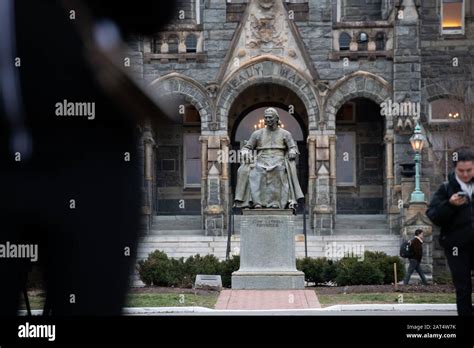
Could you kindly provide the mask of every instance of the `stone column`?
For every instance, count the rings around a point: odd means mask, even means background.
[[[401,0],[397,8],[394,31],[394,48],[393,71],[393,102],[400,103],[421,103],[421,60],[420,37],[419,18],[417,6],[413,0]],[[412,134],[412,130],[408,129],[405,134],[398,128],[394,140],[394,154],[396,163],[408,162],[412,162],[411,147],[409,139]],[[405,124],[408,118],[412,119],[414,115],[393,115],[393,122],[396,126],[400,123]],[[397,167],[394,173],[394,179],[397,184],[400,184],[401,174],[401,168]],[[410,121],[414,124],[413,120]]]
[[[224,215],[223,229],[226,229],[229,221],[230,205],[232,205],[233,197],[231,197],[230,181],[229,174],[229,154],[230,138],[227,136],[221,136],[221,151],[220,155],[221,169],[221,197]],[[227,231],[223,231],[224,235]]]
[[[331,191],[330,172],[331,154],[329,136],[327,135],[318,135],[316,139],[316,158],[317,162],[316,179],[316,192],[315,205],[313,210],[314,228],[315,233],[319,235],[328,235],[332,234],[333,228],[333,209],[331,205]]]
[[[221,156],[223,160],[221,162],[222,171],[221,179],[223,180],[227,180],[229,179],[228,170],[229,162],[228,164],[229,152],[229,147],[230,141],[229,137],[225,136],[221,138]]]
[[[316,179],[316,137],[310,135],[307,140],[308,152],[308,199],[309,211],[312,212],[315,206],[315,195],[314,191]],[[312,229],[314,226],[314,216],[310,212],[310,225]]]
[[[199,140],[201,144],[201,228],[205,229],[204,222],[204,210],[206,206],[206,194],[208,166],[208,136],[200,136]]]
[[[337,139],[336,135],[329,136],[330,150],[330,180],[331,196],[330,198],[332,203],[333,215],[333,223],[335,219],[335,214],[337,214],[337,196],[336,173],[337,175],[336,168],[336,139]]]
[[[385,150],[385,155],[386,167],[385,171],[386,176],[385,181],[385,209],[387,216],[390,232],[392,233],[396,230],[397,226],[398,218],[400,214],[400,209],[394,195],[395,190],[394,189],[394,172],[393,149],[393,145],[394,139],[393,134],[386,134],[384,138]]]
[[[225,191],[225,184],[222,183],[222,173],[223,167],[219,163],[222,159],[221,136],[211,135],[207,137],[208,141],[207,146],[207,155],[206,168],[210,167],[206,180],[206,192],[205,207],[203,212],[205,233],[206,235],[215,236],[220,236],[224,234],[225,224],[224,215],[225,217],[223,191]]]
[[[145,215],[147,222],[147,229],[150,229],[152,221],[153,209],[153,204],[152,200],[153,194],[153,176],[152,172],[153,164],[153,150],[155,143],[152,132],[150,127],[145,126],[143,134],[144,158],[144,183],[145,189],[144,196],[143,214]]]

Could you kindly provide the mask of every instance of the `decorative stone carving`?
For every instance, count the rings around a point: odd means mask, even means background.
[[[415,126],[415,122],[412,117],[406,116],[405,117],[399,116],[396,124],[395,129],[398,132],[412,132]]]
[[[258,2],[260,7],[265,10],[269,10],[269,9],[273,8],[274,4],[274,0],[259,0],[259,2]]]
[[[206,86],[206,89],[208,93],[209,97],[214,98],[216,98],[219,89],[219,85],[215,83],[211,83]]]
[[[252,15],[250,17],[250,21],[251,37],[247,44],[248,47],[254,49],[258,48],[265,51],[265,49],[282,48],[287,39],[287,37],[283,34],[284,22],[282,16],[275,16],[275,14],[270,14],[259,18],[258,15]]]
[[[209,125],[209,129],[212,131],[217,131],[219,128],[219,124],[216,122],[210,122]]]
[[[329,90],[328,82],[326,81],[319,81],[316,83],[316,87],[318,91],[321,96],[326,96]]]

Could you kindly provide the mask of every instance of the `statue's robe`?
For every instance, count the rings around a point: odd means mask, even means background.
[[[288,152],[291,150],[298,154],[298,150],[297,145],[289,131],[279,128],[272,130],[267,128],[263,128],[252,133],[251,137],[242,150],[247,149],[252,153],[256,149],[257,157],[250,163],[242,163],[238,170],[237,184],[235,196],[235,206],[241,208],[251,207],[258,205],[265,207],[275,206],[280,209],[288,208],[290,204],[296,204],[297,200],[304,197],[298,181],[295,160],[288,160]]]

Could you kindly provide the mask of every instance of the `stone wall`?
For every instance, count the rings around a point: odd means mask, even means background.
[[[368,0],[364,1],[358,0],[342,0],[342,19],[346,21],[369,21],[378,20],[382,19],[382,0]]]

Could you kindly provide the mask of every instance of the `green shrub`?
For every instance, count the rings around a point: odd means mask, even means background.
[[[238,270],[240,266],[240,255],[235,255],[237,256],[233,256],[227,260],[221,262],[220,275],[221,275],[223,287],[230,288],[231,286],[231,277],[233,272]]]
[[[148,255],[148,259],[139,261],[138,266],[138,270],[140,278],[146,285],[167,286],[171,286],[175,277],[175,274],[173,274],[173,263],[163,251],[157,250]]]
[[[381,252],[376,252],[366,251],[364,255],[365,260],[369,260],[374,263],[384,274],[383,284],[391,284],[395,282],[394,277],[394,273],[393,264],[396,263],[397,265],[397,281],[402,280],[405,274],[405,267],[403,262],[401,258],[397,256],[389,256],[385,253]]]
[[[323,267],[322,273],[323,283],[330,282],[335,282],[337,277],[338,269],[337,262],[336,262],[332,260],[327,260]]]
[[[383,284],[384,274],[373,261],[369,260],[360,261],[358,258],[344,257],[338,263],[338,273],[336,279],[337,286],[354,285],[368,285]]]
[[[324,267],[327,262],[326,258],[312,258],[306,257],[301,259],[297,259],[296,264],[297,269],[305,273],[305,281],[315,283],[316,285],[323,282],[323,271]]]
[[[435,284],[453,284],[452,279],[451,273],[448,271],[442,271],[442,272],[434,274],[434,280],[433,280]]]
[[[197,273],[198,274],[214,275],[220,273],[220,262],[218,258],[213,255],[207,255],[203,257],[198,254],[190,257],[184,261],[184,271],[181,275],[181,282],[180,287],[192,287],[194,284]]]
[[[231,283],[231,273],[239,269],[240,259],[238,256],[222,262],[213,255],[200,256],[199,254],[190,257],[185,260],[184,258],[176,259],[169,258],[164,252],[157,250],[149,255],[146,260],[139,261],[138,266],[138,270],[140,278],[147,286],[153,285],[158,286],[188,288],[192,288],[197,274],[221,275],[224,287],[230,287]]]

